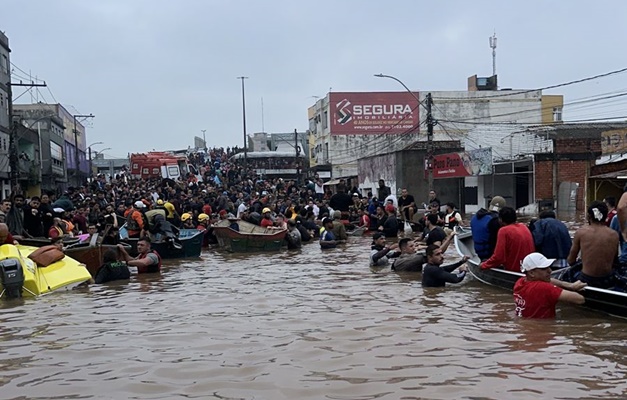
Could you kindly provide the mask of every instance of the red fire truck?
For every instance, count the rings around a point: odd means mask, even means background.
[[[147,153],[134,153],[130,155],[131,173],[132,177],[145,179],[150,178],[169,178],[175,180],[182,176],[184,176],[189,172],[186,157],[174,155],[166,152],[149,152]]]

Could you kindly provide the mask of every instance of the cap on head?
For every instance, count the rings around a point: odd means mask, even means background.
[[[137,201],[134,203],[134,207],[139,209],[143,209],[145,206],[145,204],[141,201]]]
[[[271,212],[271,209],[267,207],[266,207],[262,210],[262,214],[269,213]]]
[[[353,193],[353,195],[351,196],[355,197],[359,197],[359,194],[357,193]]]
[[[385,211],[388,212],[394,212],[395,210],[395,208],[393,204],[389,204],[385,206]]]
[[[326,217],[322,219],[322,224],[323,226],[327,224],[328,223],[332,223],[332,219],[328,217]]]
[[[556,259],[548,259],[540,253],[535,252],[526,256],[523,260],[521,266],[521,272],[527,272],[539,268],[546,268],[551,266]]]
[[[489,210],[492,211],[498,211],[502,208],[506,206],[506,203],[504,198],[500,196],[494,196],[489,205]]]
[[[162,199],[158,199],[156,204],[159,205],[163,205],[164,203]]]

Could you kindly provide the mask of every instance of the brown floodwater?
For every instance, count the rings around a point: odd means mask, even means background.
[[[417,277],[399,276],[386,270],[374,274],[368,267],[370,238],[352,238],[346,247],[322,252],[315,242],[299,251],[265,255],[235,255],[208,250],[201,259],[167,263],[161,276],[134,276],[130,281],[96,286],[0,305],[0,399],[324,399],[615,399],[627,397],[627,321],[566,305],[559,307],[557,320],[537,321],[515,319],[511,293],[470,280],[441,289],[423,289]],[[448,262],[457,259],[450,248]]]

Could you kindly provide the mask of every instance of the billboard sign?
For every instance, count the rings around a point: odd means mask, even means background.
[[[461,152],[450,153],[434,156],[433,163],[433,178],[448,178],[472,176],[487,175],[492,174],[492,153],[491,148],[484,148],[480,149]]]
[[[418,92],[411,93],[407,92],[347,92],[343,93],[330,93],[329,98],[331,117],[330,133],[339,135],[352,134],[380,134],[384,133],[399,134],[418,130],[419,124],[419,111]]]
[[[601,150],[604,155],[619,153],[624,153],[627,149],[627,129],[615,129],[602,132]]]

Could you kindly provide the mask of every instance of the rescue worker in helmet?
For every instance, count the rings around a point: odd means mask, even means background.
[[[174,227],[171,223],[166,220],[167,212],[163,205],[157,205],[145,213],[145,215],[147,220],[148,230],[152,235],[159,235],[172,246],[175,248],[182,248],[182,247],[178,238],[178,228]]]
[[[191,213],[186,212],[181,215],[182,228],[185,229],[195,229],[194,222]]]

